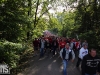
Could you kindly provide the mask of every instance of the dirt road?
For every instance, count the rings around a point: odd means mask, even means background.
[[[50,54],[49,56],[45,55],[43,58],[39,58],[39,54],[37,57],[33,57],[28,61],[30,62],[29,65],[31,65],[27,68],[21,73],[17,74],[18,75],[63,75],[63,74],[62,70],[63,72],[62,61],[59,55],[59,54],[54,56],[54,57]],[[77,59],[75,59],[75,61],[73,63],[69,61],[68,68],[67,67],[68,75],[81,75],[81,74],[80,70],[75,67],[75,66]]]

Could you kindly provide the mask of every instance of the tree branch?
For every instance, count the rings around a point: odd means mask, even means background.
[[[37,2],[37,3],[35,15],[34,26],[35,29],[36,25],[37,13],[39,4],[39,0]]]

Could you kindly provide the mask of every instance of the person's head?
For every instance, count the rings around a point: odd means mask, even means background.
[[[87,49],[87,45],[85,44],[83,45],[84,49]]]
[[[66,43],[65,48],[68,49],[69,49],[70,45],[69,47],[69,43]]]
[[[95,49],[91,49],[90,52],[89,52],[92,57],[95,57],[96,55],[96,50]]]

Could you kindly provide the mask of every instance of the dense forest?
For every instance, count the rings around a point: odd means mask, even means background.
[[[9,64],[11,68],[16,68],[18,63],[23,55],[29,53],[31,50],[31,44],[33,39],[41,36],[42,34],[43,36],[43,31],[48,30],[59,36],[68,37],[70,37],[83,40],[85,39],[87,40],[89,44],[89,48],[95,48],[100,52],[100,30],[100,0],[0,0],[0,62]],[[58,10],[62,10],[62,12],[58,12],[57,10],[57,6],[61,6],[65,8],[61,8]],[[52,13],[48,12],[52,9],[55,10],[55,13]],[[77,34],[78,38],[76,36]]]

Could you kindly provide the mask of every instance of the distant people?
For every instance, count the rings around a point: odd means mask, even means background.
[[[40,57],[43,57],[44,55],[45,43],[45,41],[43,37],[40,39],[40,45],[39,43],[40,49]]]
[[[75,57],[77,52],[76,45],[77,41],[74,37],[73,42],[73,48],[75,55]]]
[[[76,43],[76,49],[79,50],[81,49],[81,41],[79,39]]]
[[[71,41],[71,39],[70,38],[66,38],[66,43],[70,43]]]
[[[73,50],[74,50],[73,47],[74,49],[74,44],[73,40],[71,40],[70,45],[70,49]]]
[[[49,36],[48,39],[50,43],[51,47],[50,48],[50,53],[52,50],[52,40],[53,40],[52,36]]]
[[[33,42],[34,54],[33,56],[37,56],[38,54],[39,42],[37,38],[36,37],[34,41],[33,39]]]
[[[53,57],[55,54],[55,50],[56,52],[59,46],[57,39],[55,39],[52,41],[53,53]]]
[[[64,48],[62,48],[60,52],[60,56],[63,61],[63,71],[64,75],[67,75],[67,71],[66,70],[68,65],[68,61],[71,60],[73,63],[74,58],[75,60],[75,55],[73,50],[70,49],[69,44],[70,43],[67,43]]]
[[[76,67],[80,67],[79,66],[84,56],[88,54],[88,52],[87,45],[85,43],[82,48],[79,50],[79,54],[77,64],[76,62]]]
[[[76,43],[76,56],[78,56],[79,52],[79,51],[81,48],[81,41],[79,39]]]
[[[47,54],[48,55],[49,55],[51,47],[51,44],[47,38],[45,42],[45,46]]]
[[[63,38],[62,38],[60,42],[59,43],[59,50],[60,50],[65,47],[66,43]]]
[[[84,43],[83,41],[82,45],[83,47],[85,43],[86,44],[88,48],[88,44],[86,40],[84,40]]]
[[[82,68],[82,75],[98,75],[95,73],[99,73],[100,75],[100,59],[96,54],[96,50],[95,49],[91,49],[88,55],[84,56],[82,62],[82,66],[81,64]]]

